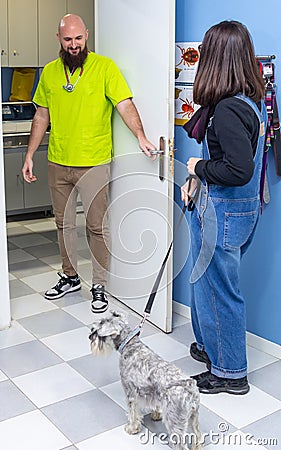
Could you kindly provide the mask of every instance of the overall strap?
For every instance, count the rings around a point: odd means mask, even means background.
[[[260,179],[260,195],[261,213],[265,203],[269,203],[270,199],[267,178],[266,173],[268,154],[267,139],[267,135],[266,137],[263,149],[262,160],[262,165]],[[266,134],[266,132],[268,129],[268,117],[267,113],[268,113],[266,102],[262,100],[261,103],[261,112],[254,101],[248,97],[247,97],[242,94],[237,94],[235,97],[239,98],[249,104],[255,112],[260,124],[260,130],[259,139]]]

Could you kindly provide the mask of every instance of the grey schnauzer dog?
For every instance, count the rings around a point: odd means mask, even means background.
[[[137,334],[133,332],[129,326],[125,315],[116,311],[110,311],[105,318],[98,317],[93,323],[89,337],[91,344],[91,350],[94,355],[100,355],[105,354],[115,349],[120,351],[120,374],[128,405],[128,422],[125,427],[125,431],[130,434],[138,434],[141,430],[142,414],[150,412],[152,420],[163,420],[173,449],[182,450],[187,448],[186,444],[191,443],[192,450],[198,450],[202,448],[200,443],[201,437],[198,421],[199,399],[199,393],[195,380],[191,379],[173,364],[165,361],[142,342]]]

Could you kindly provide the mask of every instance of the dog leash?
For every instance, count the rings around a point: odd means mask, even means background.
[[[172,240],[169,247],[161,266],[158,274],[155,281],[151,292],[144,310],[143,316],[140,322],[128,335],[122,342],[118,348],[118,352],[122,353],[127,344],[135,337],[140,335],[142,331],[144,323],[150,315],[151,310],[156,296],[161,279],[173,245],[173,240]],[[181,222],[188,206],[184,204],[182,210],[182,211],[176,230],[178,229]]]

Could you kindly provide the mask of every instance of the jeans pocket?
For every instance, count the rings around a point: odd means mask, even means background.
[[[239,249],[246,243],[254,229],[257,221],[258,215],[258,211],[251,211],[249,212],[241,212],[237,213],[225,212],[224,225],[224,239],[223,244],[225,248],[235,249]]]

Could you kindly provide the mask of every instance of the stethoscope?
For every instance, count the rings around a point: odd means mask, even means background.
[[[67,92],[72,93],[75,88],[78,82],[81,77],[84,70],[83,64],[80,70],[79,76],[74,84],[70,83],[70,79],[68,74],[67,71],[66,65],[64,63],[64,70],[66,78],[67,84],[62,86]],[[75,69],[71,71],[70,76],[71,76],[75,73],[76,69],[75,67]]]

